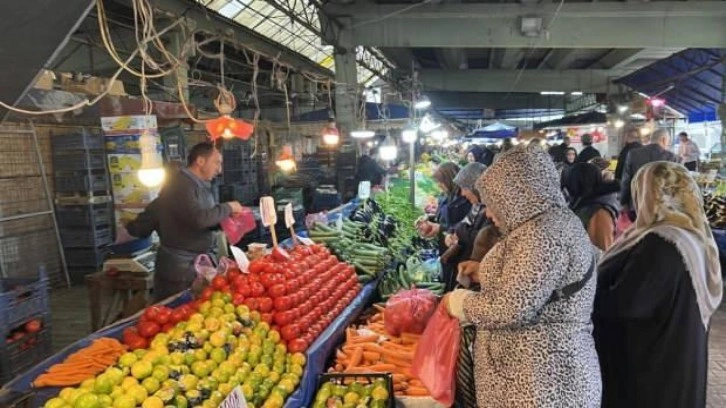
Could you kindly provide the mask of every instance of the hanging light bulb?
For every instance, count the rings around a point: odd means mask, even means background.
[[[291,145],[284,145],[275,163],[281,171],[286,172],[291,172],[296,169],[296,165],[293,154]]]
[[[148,187],[156,187],[162,184],[165,178],[165,170],[162,161],[161,156],[158,152],[158,137],[154,136],[146,129],[139,138],[139,142],[141,153],[141,166],[138,172],[139,181],[144,185]]]
[[[232,118],[231,114],[236,107],[236,103],[233,94],[220,86],[220,93],[214,103],[220,114],[219,118],[208,121],[205,125],[212,141],[216,141],[220,137],[224,139],[230,139],[237,137],[243,140],[249,139],[253,133],[254,128],[251,124],[239,119]]]
[[[423,110],[429,108],[432,104],[430,100],[427,96],[423,95],[425,96],[420,97],[414,104],[414,108],[418,110]]]
[[[334,118],[331,112],[331,116],[328,120],[327,125],[323,128],[322,133],[322,140],[324,144],[329,146],[333,146],[337,145],[340,141],[340,133],[336,126]]]
[[[395,142],[388,133],[385,139],[379,148],[379,156],[381,160],[387,161],[391,161],[397,159],[398,150]]]
[[[625,122],[621,119],[616,119],[614,122],[614,127],[620,129],[618,128],[622,128],[625,124]]]
[[[406,127],[402,132],[402,140],[406,143],[414,143],[417,139],[418,134],[418,130],[414,127]]]
[[[353,138],[362,139],[371,138],[375,136],[375,132],[371,130],[363,129],[359,129],[361,130],[356,130],[351,132],[351,137]]]

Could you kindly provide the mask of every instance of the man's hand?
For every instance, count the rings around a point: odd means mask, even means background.
[[[458,238],[456,234],[447,234],[445,238],[445,245],[448,247],[454,246],[454,245],[458,244]]]
[[[226,203],[231,209],[233,214],[241,213],[243,210],[243,208],[241,204],[237,201],[231,201]]]
[[[425,221],[418,224],[417,228],[419,235],[425,238],[430,238],[435,236],[439,233],[440,229],[440,224],[429,222],[431,221]]]

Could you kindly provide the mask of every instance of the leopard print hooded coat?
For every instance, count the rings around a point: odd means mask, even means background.
[[[474,355],[478,406],[485,408],[505,407],[528,408],[578,408],[599,407],[601,400],[600,369],[592,335],[591,315],[597,279],[591,278],[584,288],[569,298],[553,302],[548,301],[553,291],[580,280],[587,272],[596,253],[581,222],[568,208],[560,190],[560,183],[554,165],[542,148],[521,146],[503,154],[479,180],[477,186],[485,203],[498,219],[504,237],[485,257],[480,267],[481,292],[468,294],[462,302],[464,316],[477,327]]]

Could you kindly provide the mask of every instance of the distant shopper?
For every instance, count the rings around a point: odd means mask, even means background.
[[[603,180],[608,181],[615,181],[614,173],[610,169],[611,161],[605,158],[601,157],[596,157],[598,158],[591,159],[588,163],[596,166],[602,173]]]
[[[617,197],[620,184],[612,181],[608,182],[603,179],[601,170],[592,164],[578,163],[573,166],[565,183],[565,187],[570,201],[569,206],[582,222],[593,244],[602,250],[607,250],[612,244],[615,237],[615,228],[620,208]]]
[[[487,213],[502,234],[501,241],[484,257],[479,270],[480,292],[457,289],[442,300],[452,316],[476,326],[475,361],[477,407],[600,408],[601,396],[600,372],[591,329],[592,304],[595,293],[595,251],[581,223],[568,208],[562,195],[555,166],[549,156],[541,147],[523,144],[501,155],[476,184],[487,209]]]
[[[382,185],[386,172],[376,161],[374,158],[377,154],[377,149],[374,148],[370,150],[369,154],[364,154],[359,158],[355,177],[356,181],[356,185],[362,181],[370,181],[371,186]]]
[[[515,146],[514,145],[511,138],[504,138],[501,145],[500,153],[503,153],[513,148]]]
[[[631,182],[639,170],[644,166],[649,163],[660,161],[679,162],[675,154],[668,150],[670,143],[670,135],[666,129],[657,129],[651,136],[649,145],[631,150],[628,154],[624,168],[621,183],[620,203],[624,206],[623,210],[628,211],[628,215],[631,221],[635,221],[636,215],[633,206],[633,198],[631,194]]]
[[[627,131],[625,140],[626,144],[625,145],[619,154],[614,176],[616,180],[622,180],[623,176],[623,172],[628,154],[631,150],[636,149],[642,147],[640,131],[636,128],[632,128]]]
[[[571,169],[577,162],[577,157],[578,157],[576,149],[570,147],[566,150],[565,157],[565,161],[561,163],[556,163],[556,168],[560,174],[561,185],[564,189],[564,184],[567,177]]]
[[[601,157],[601,153],[597,149],[593,147],[593,138],[591,134],[582,134],[581,141],[584,147],[582,151],[579,154],[577,160],[578,163],[587,163],[592,159],[597,157]]]
[[[551,147],[548,152],[552,158],[555,163],[562,163],[566,161],[566,155],[568,150],[570,146],[571,141],[569,137],[565,136],[563,139],[561,144]]]
[[[700,150],[696,143],[691,140],[686,132],[681,132],[679,135],[680,142],[679,149],[679,154],[680,162],[690,171],[697,171],[700,157]]]
[[[467,163],[472,163],[476,162],[484,164],[486,166],[490,166],[492,162],[494,157],[494,153],[486,147],[481,146],[477,145],[472,145],[467,152]]]
[[[638,214],[634,225],[613,245],[600,262],[594,315],[595,336],[603,380],[603,408],[702,408],[706,406],[709,324],[722,299],[722,278],[718,250],[704,212],[702,195],[696,183],[684,167],[674,163],[657,162],[643,166],[636,176],[633,185],[633,198]]]

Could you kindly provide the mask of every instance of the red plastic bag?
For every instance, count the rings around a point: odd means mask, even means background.
[[[384,326],[386,331],[393,336],[397,337],[404,333],[422,334],[429,320],[435,311],[437,303],[437,298],[431,291],[423,289],[412,289],[402,291],[390,298],[386,304],[384,316]]]
[[[220,224],[228,240],[229,244],[234,245],[238,243],[243,237],[247,233],[255,229],[256,227],[256,223],[253,212],[248,207],[243,207],[241,212],[233,215],[221,221]]]
[[[442,302],[436,310],[429,322],[416,349],[411,371],[426,387],[436,401],[448,407],[452,405],[455,397],[456,375],[456,369],[460,346],[461,331],[459,321],[449,315]]]
[[[616,229],[615,234],[617,238],[624,233],[632,224],[632,223],[626,211],[622,211],[619,216],[616,222]]]

